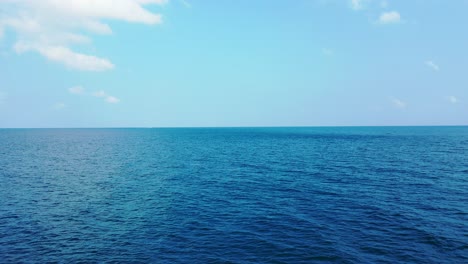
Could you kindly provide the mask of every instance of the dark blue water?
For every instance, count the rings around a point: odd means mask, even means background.
[[[468,127],[416,127],[384,128],[247,128],[213,129],[23,129],[0,130],[0,262],[73,262],[246,263],[468,263]]]

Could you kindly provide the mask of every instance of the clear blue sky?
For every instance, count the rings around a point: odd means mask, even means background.
[[[292,1],[232,0],[115,0],[78,0],[62,1],[9,0],[0,2],[0,127],[135,127],[240,126],[416,125],[468,125],[468,1],[464,0],[298,0]]]

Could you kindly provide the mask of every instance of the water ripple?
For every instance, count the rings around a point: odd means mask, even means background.
[[[468,127],[426,128],[390,128],[243,128],[221,129],[94,129],[0,130],[0,262],[11,263],[21,262],[208,263],[468,263],[468,173]]]

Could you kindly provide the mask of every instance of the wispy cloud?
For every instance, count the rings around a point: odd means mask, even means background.
[[[456,96],[450,95],[452,96],[447,96],[446,98],[450,103],[455,104],[459,102],[458,98]]]
[[[100,58],[93,56],[78,53],[74,52],[67,47],[59,46],[49,46],[47,47],[39,48],[38,51],[40,54],[52,61],[59,62],[67,66],[78,70],[89,71],[103,71],[113,69],[114,65],[107,59]]]
[[[157,24],[162,23],[162,16],[146,9],[145,5],[153,4],[160,5],[165,4],[168,0],[103,0],[99,1],[91,0],[68,0],[64,1],[50,0],[8,0],[2,2],[2,9],[0,13],[0,38],[4,29],[8,28],[16,32],[16,42],[13,47],[18,54],[31,51],[37,52],[49,60],[60,63],[72,69],[87,71],[103,71],[113,69],[115,65],[108,59],[73,51],[72,46],[92,43],[89,33],[104,35],[112,34],[112,28],[103,21],[118,20],[132,23]]]
[[[84,88],[80,86],[75,86],[68,89],[68,91],[72,94],[83,94],[84,92]]]
[[[397,98],[393,97],[390,100],[392,104],[395,108],[401,109],[405,109],[407,107],[407,103]]]
[[[106,93],[105,92],[101,90],[102,91],[93,92],[92,95],[96,97],[105,97],[106,95]]]
[[[97,91],[93,93],[92,92],[92,96],[100,98],[104,98],[104,102],[105,101],[109,103],[119,103],[120,101],[121,100],[115,97],[116,96],[109,95],[105,92],[102,90],[98,91]]]
[[[348,4],[352,10],[359,11],[359,10],[368,9],[372,12],[375,12],[376,10],[387,9],[389,6],[389,2],[386,0],[379,0],[381,1],[373,0],[348,0]],[[384,25],[389,24],[396,24],[404,22],[401,17],[400,13],[397,11],[386,11],[382,12],[375,23]],[[376,11],[379,12],[381,11]]]
[[[429,67],[433,69],[435,71],[439,71],[440,69],[438,65],[434,62],[430,60],[426,61],[425,60],[425,64]]]
[[[400,23],[401,21],[401,17],[398,11],[391,11],[389,12],[383,12],[380,16],[378,22],[378,23],[383,24],[393,24]]]
[[[107,96],[105,99],[106,102],[111,103],[119,103],[120,101],[121,100],[113,96]]]
[[[367,3],[371,1],[369,0],[349,0],[349,4],[351,8],[351,9],[356,10],[360,10],[364,9]]]
[[[65,108],[66,106],[67,105],[62,102],[59,102],[55,104],[54,103],[53,107],[55,110],[59,110]]]
[[[85,89],[81,86],[75,86],[73,87],[68,89],[69,92],[73,94],[91,96],[99,98],[103,98],[105,102],[112,103],[119,103],[120,101],[120,99],[114,96],[107,94],[105,91],[101,90],[90,93],[85,93]]]
[[[185,6],[187,8],[191,8],[192,6],[188,1],[184,0],[180,0],[180,1],[184,7]]]

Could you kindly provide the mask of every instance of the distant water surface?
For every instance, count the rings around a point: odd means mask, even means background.
[[[257,128],[139,129],[0,129],[0,262],[63,262],[226,263],[468,263],[468,127],[358,127],[354,128]]]

